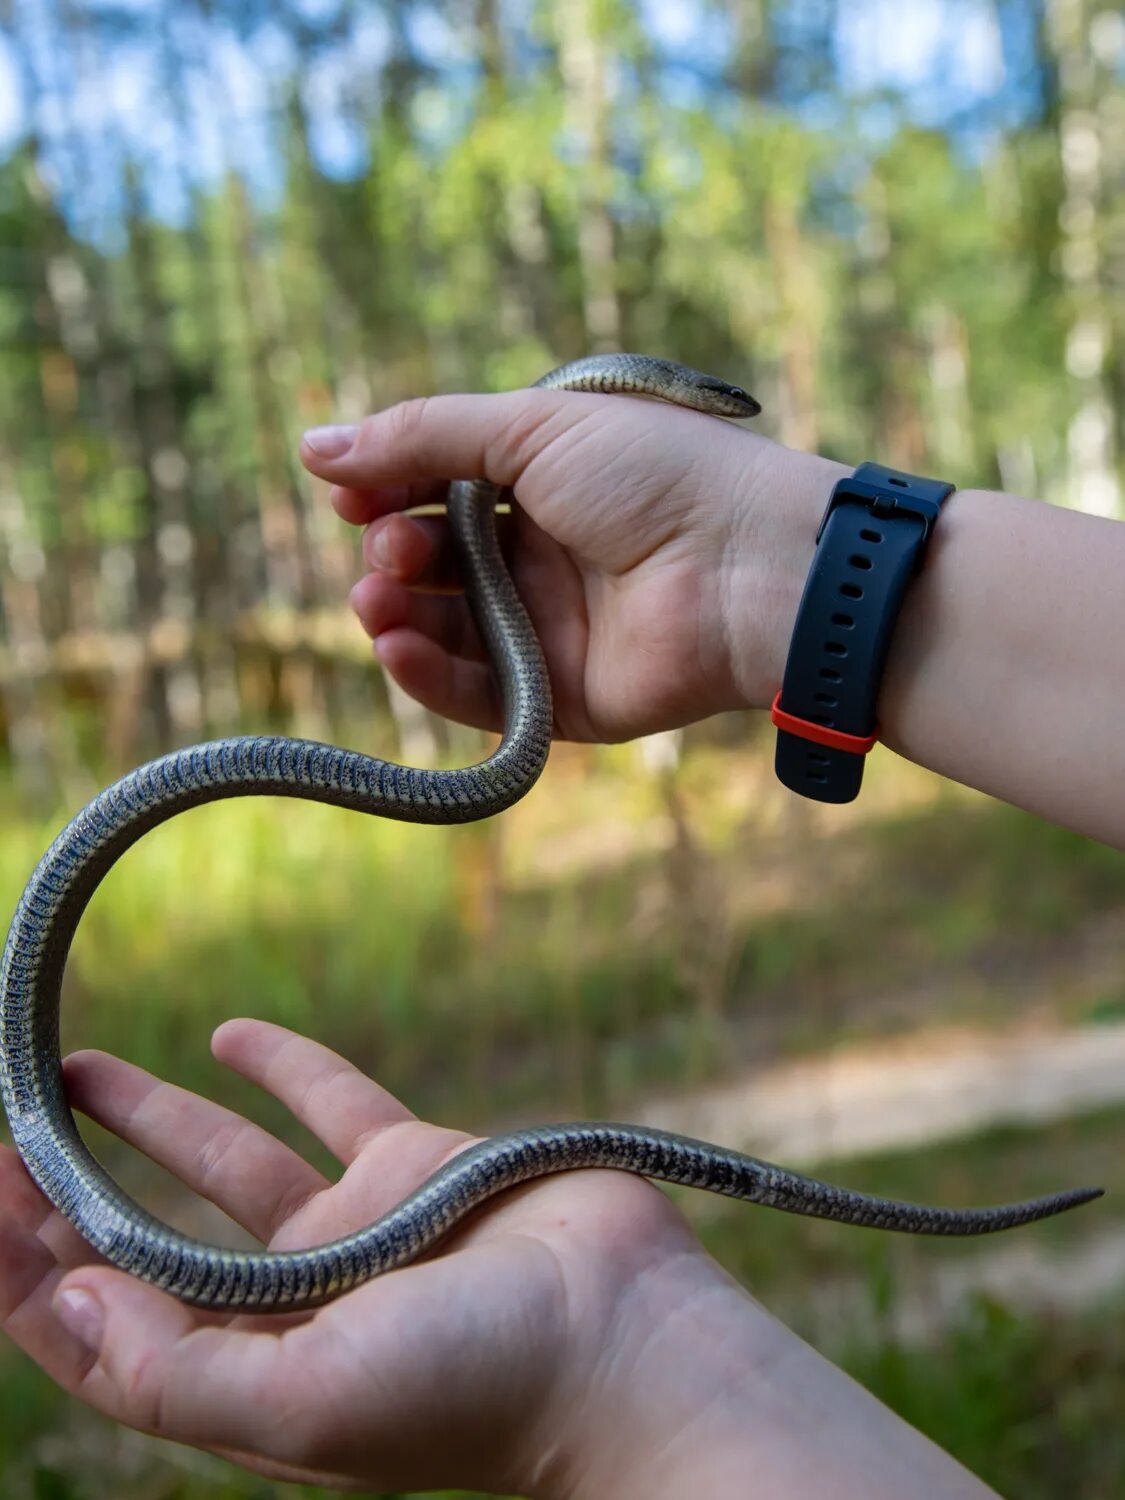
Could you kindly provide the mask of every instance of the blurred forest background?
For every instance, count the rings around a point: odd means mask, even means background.
[[[300,431],[424,392],[518,386],[576,355],[614,347],[666,354],[747,386],[765,405],[761,426],[787,443],[1120,515],[1125,377],[1125,16],[1097,0],[450,0],[0,0],[0,894],[8,907],[60,822],[111,777],[176,744],[246,729],[304,733],[430,764],[475,756],[481,737],[434,721],[386,686],[343,599],[360,571],[358,545],[295,460]],[[437,1118],[476,1126],[608,1112],[694,1129],[868,1189],[937,1201],[995,1201],[1089,1180],[1125,1189],[1125,868],[1120,858],[876,752],[862,801],[847,810],[799,806],[775,785],[759,715],[610,750],[559,746],[542,790],[493,826],[439,831],[362,823],[350,814],[266,802],[199,810],[132,851],[96,898],[74,948],[63,1029],[239,1106],[295,1139],[281,1115],[219,1074],[207,1055],[208,1028],[230,1014],[258,1013],[315,1033]],[[1098,1208],[994,1246],[924,1245],[685,1199],[711,1248],[770,1305],[1006,1494],[1117,1497],[1125,1470],[1125,1214],[1120,1193]],[[0,1489],[13,1499],[276,1497],[292,1491],[111,1427],[61,1399],[23,1357],[0,1350]],[[148,1203],[197,1233],[233,1233],[101,1136],[111,1167]]]

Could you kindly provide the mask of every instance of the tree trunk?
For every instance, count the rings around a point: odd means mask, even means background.
[[[1116,469],[1117,438],[1106,376],[1113,334],[1103,259],[1105,172],[1114,160],[1121,165],[1120,126],[1114,115],[1122,97],[1110,67],[1100,60],[1099,35],[1108,40],[1110,12],[1085,0],[1049,0],[1049,35],[1057,63],[1063,196],[1060,211],[1062,273],[1070,294],[1072,313],[1065,358],[1076,401],[1067,436],[1067,467],[1064,498],[1073,506],[1097,515],[1116,516],[1122,508]]]
[[[613,165],[609,133],[608,68],[604,38],[599,29],[592,0],[574,0],[558,9],[561,68],[566,92],[566,129],[583,143],[585,160],[580,180],[578,210],[578,248],[582,279],[584,320],[589,347],[596,352],[620,349],[621,315],[617,291],[614,225],[610,210]]]

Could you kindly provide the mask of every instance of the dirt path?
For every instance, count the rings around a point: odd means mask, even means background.
[[[633,1114],[643,1122],[752,1151],[756,1155],[791,1163],[820,1161],[886,1149],[901,1149],[970,1134],[997,1124],[1049,1121],[1125,1101],[1125,1021],[1083,1028],[1057,1029],[1043,1025],[1002,1032],[968,1028],[942,1028],[917,1032],[905,1040],[840,1048],[828,1056],[771,1065],[689,1095],[652,1096]]]
[[[1125,1022],[1071,1030],[1040,1027],[1002,1033],[968,1029],[933,1029],[892,1044],[863,1043],[825,1057],[767,1067],[692,1095],[650,1099],[639,1116],[649,1123],[738,1147],[793,1166],[879,1150],[908,1148],[970,1134],[998,1124],[1046,1122],[1125,1101]],[[1005,1240],[940,1263],[917,1267],[896,1298],[888,1327],[905,1342],[937,1339],[971,1294],[982,1292],[1029,1312],[1070,1312],[1093,1306],[1125,1289],[1125,1224],[1113,1221],[1063,1250],[1030,1238]],[[804,1288],[799,1308],[801,1325],[830,1348],[868,1319],[868,1288],[846,1280]],[[783,1299],[774,1308],[784,1318],[787,1312]]]

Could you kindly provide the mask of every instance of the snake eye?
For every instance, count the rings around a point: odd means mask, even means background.
[[[729,388],[729,394],[733,399],[744,401],[748,399],[747,392],[738,386],[733,386]]]

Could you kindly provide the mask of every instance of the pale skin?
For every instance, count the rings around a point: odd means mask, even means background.
[[[120,1422],[225,1455],[259,1473],[346,1488],[419,1489],[449,1484],[541,1497],[728,1495],[981,1497],[991,1492],[775,1321],[713,1263],[660,1189],[615,1173],[580,1173],[522,1189],[479,1216],[437,1259],[393,1273],[304,1318],[224,1318],[198,1313],[100,1263],[38,1193],[11,1151],[0,1152],[0,1312],[7,1334],[67,1390]],[[351,600],[387,671],[428,707],[466,723],[496,728],[496,697],[452,572],[443,521],[403,513],[441,499],[448,478],[487,476],[516,492],[508,539],[516,580],[547,651],[560,736],[614,741],[771,700],[778,684],[820,513],[843,466],[786,450],[714,418],[624,398],[523,391],[505,396],[442,397],[395,407],[350,430],[307,435],[301,455],[345,520],[363,526],[368,569]],[[1117,793],[1125,766],[1110,645],[1125,631],[1125,528],[1012,497],[963,491],[950,501],[899,623],[878,710],[885,742],[917,762],[1122,848],[1125,810]],[[76,1053],[65,1068],[73,1104],[160,1162],[275,1248],[322,1242],[374,1219],[470,1138],[420,1122],[384,1090],[319,1045],[262,1021],[238,1020],[215,1032],[215,1056],[279,1097],[346,1166],[336,1186],[256,1126],[102,1053]]]

